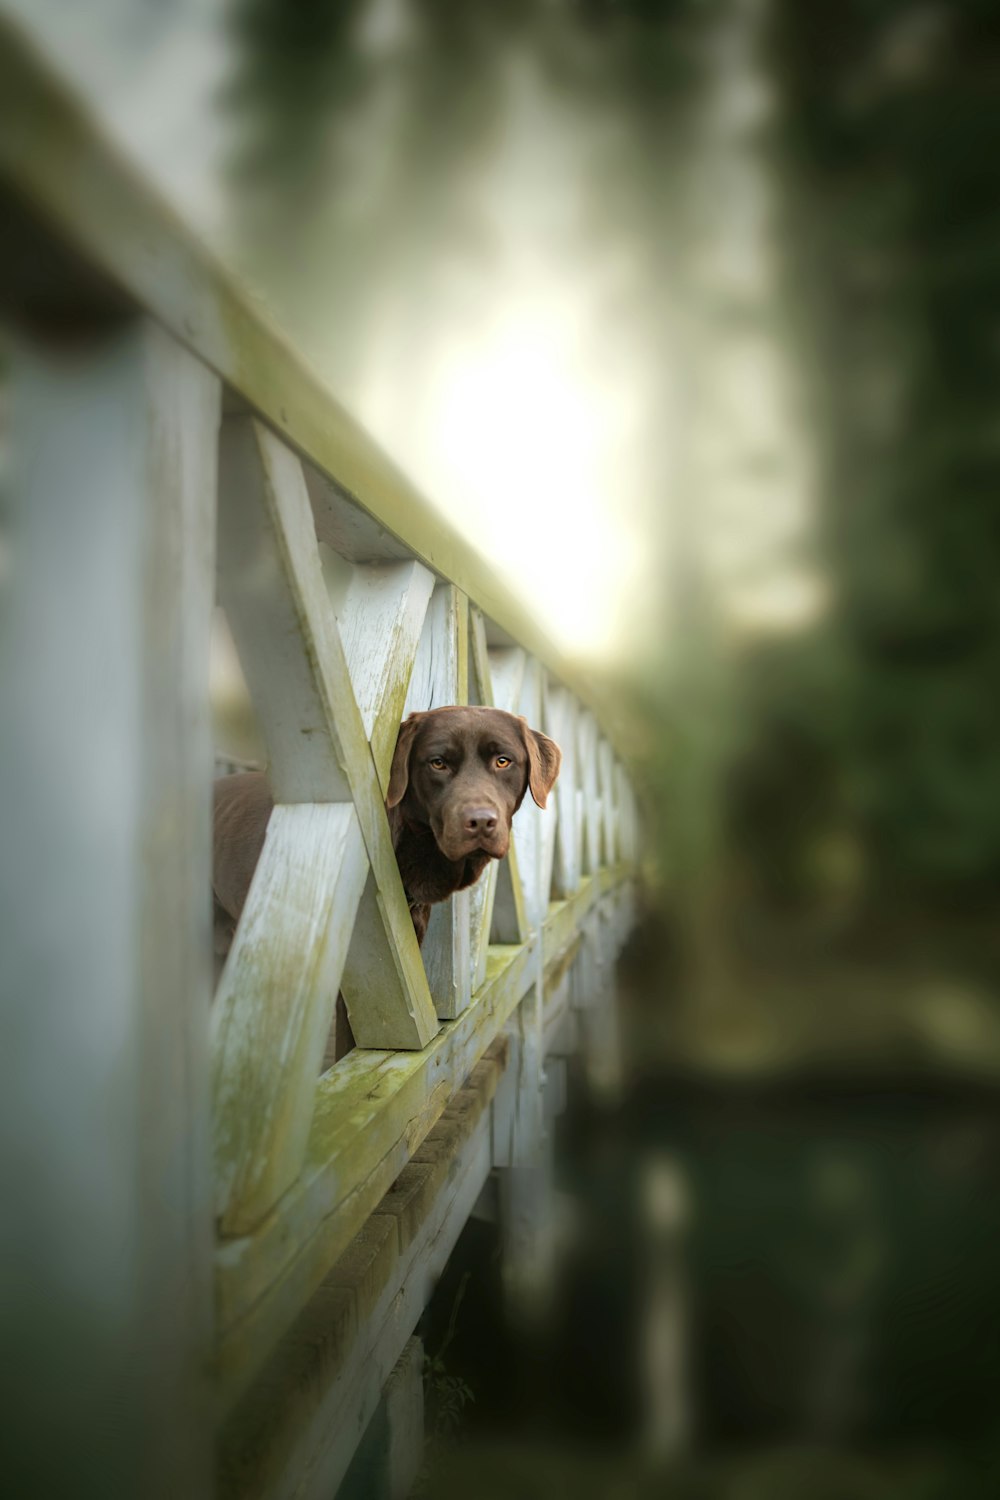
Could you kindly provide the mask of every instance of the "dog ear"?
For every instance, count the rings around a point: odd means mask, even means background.
[[[401,726],[391,766],[386,805],[390,809],[396,806],[405,796],[409,781],[409,760],[415,734],[420,722],[424,715],[418,711],[410,714]]]
[[[553,740],[539,731],[531,729],[523,715],[519,717],[529,762],[529,776],[528,785],[533,799],[540,808],[545,808],[548,795],[558,776],[562,758],[561,750]]]

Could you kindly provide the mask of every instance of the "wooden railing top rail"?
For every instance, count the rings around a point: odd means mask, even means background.
[[[338,550],[360,562],[414,556],[463,590],[491,622],[537,658],[599,716],[602,729],[626,761],[630,756],[593,681],[563,656],[539,624],[478,553],[427,500],[348,413],[221,264],[145,182],[11,24],[0,17],[0,206],[6,230],[0,245],[0,296],[48,313],[70,305],[78,316],[83,297],[105,308],[118,302],[143,309],[221,378],[228,392],[262,417],[318,471],[314,506],[325,507]],[[40,261],[37,251],[39,226],[52,241],[52,264]]]

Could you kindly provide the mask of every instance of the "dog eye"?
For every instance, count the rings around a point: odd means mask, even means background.
[[[511,758],[503,755],[501,755],[496,757],[495,763],[498,768],[505,768],[511,764]]]
[[[430,767],[437,770],[441,770],[446,768],[446,763],[442,757],[436,756],[431,759],[428,763]]]

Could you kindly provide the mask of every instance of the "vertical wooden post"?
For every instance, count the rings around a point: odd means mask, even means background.
[[[508,1026],[510,1058],[493,1103],[493,1163],[498,1172],[498,1199],[505,1294],[510,1316],[522,1324],[536,1321],[543,1310],[550,1287],[551,1259],[551,1151],[544,1116],[542,1052],[542,986],[536,985],[526,994]]]
[[[514,821],[512,839],[523,896],[524,912],[531,930],[540,930],[547,914],[550,896],[557,813],[557,804],[553,798],[544,814],[527,796]],[[543,723],[544,682],[540,667],[533,661],[525,660],[522,652],[490,651],[495,706],[525,717],[532,727],[540,728]]]
[[[351,568],[348,585],[336,616],[351,681],[383,794],[388,792],[390,769],[411,676],[435,577],[417,561],[385,564],[357,564]]]
[[[580,713],[577,724],[577,752],[579,760],[582,794],[580,803],[583,819],[583,869],[586,874],[594,874],[601,866],[601,813],[599,799],[598,758],[598,730],[593,714],[589,712]]]
[[[448,583],[438,585],[432,594],[411,677],[404,712],[420,711],[468,702],[468,603],[466,595]],[[466,890],[433,907],[422,951],[430,991],[439,1017],[450,1020],[461,1014],[470,1003],[475,966],[470,941],[472,895]]]
[[[617,785],[615,780],[613,754],[609,742],[602,737],[598,747],[598,773],[601,799],[604,864],[614,868],[620,857],[619,829],[617,807]]]
[[[577,725],[579,710],[578,701],[565,689],[550,684],[546,697],[546,730],[562,749],[562,767],[554,791],[558,817],[555,832],[555,857],[553,875],[554,893],[560,897],[569,897],[579,888],[581,871],[582,837],[582,819],[580,773],[577,751]]]
[[[418,1476],[424,1457],[424,1435],[423,1344],[419,1338],[410,1337],[386,1383],[379,1405],[367,1427],[349,1468],[337,1492],[340,1500],[407,1500]]]
[[[470,891],[470,956],[472,967],[472,993],[476,993],[486,979],[488,955],[491,938],[498,881],[499,865],[491,861],[487,869]],[[492,680],[484,621],[480,611],[470,607],[468,638],[468,702],[495,708]],[[518,879],[514,866],[508,863],[505,872],[505,885],[513,903],[514,882]],[[511,845],[507,857],[516,864]]]
[[[580,953],[573,967],[573,1004],[579,1015],[585,1069],[589,1087],[600,1097],[612,1102],[620,1092],[622,1077],[621,1050],[618,1023],[615,966],[617,950],[611,911],[605,904],[589,912],[582,925],[583,938]]]
[[[0,777],[7,811],[0,846],[2,985],[11,1026],[2,1051],[18,1061],[2,1093],[13,1193],[5,1202],[4,1364],[16,1381],[4,1398],[5,1425],[20,1449],[4,1472],[15,1493],[163,1497],[210,1495],[211,1221],[208,1058],[210,983],[210,749],[208,685],[219,388],[216,379],[152,324],[136,323],[20,342],[12,357],[13,435],[9,567],[0,669]]]

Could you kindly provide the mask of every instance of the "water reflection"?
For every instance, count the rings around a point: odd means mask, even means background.
[[[458,1441],[437,1452],[424,1491],[432,1495],[635,1497],[666,1495],[711,1500],[855,1500],[972,1500],[994,1494],[1000,1461],[994,1421],[1000,1390],[1000,1290],[994,1272],[1000,1225],[1000,1105],[989,1092],[698,1085],[647,1077],[614,1119],[578,1110],[562,1133],[562,1189],[572,1197],[574,1234],[565,1248],[548,1328],[529,1345],[511,1337],[483,1277],[491,1253],[484,1225],[470,1227],[438,1296],[447,1302],[455,1277],[474,1271],[452,1358],[475,1395]]]

